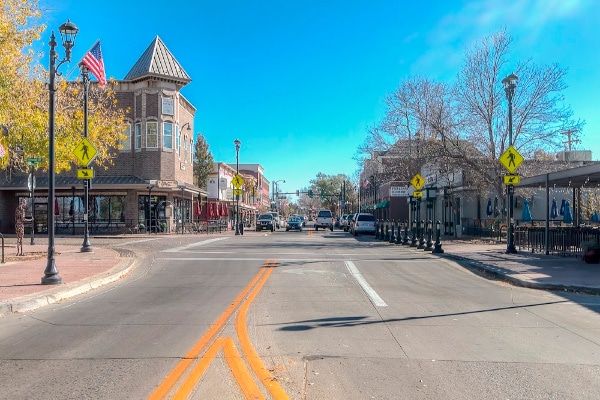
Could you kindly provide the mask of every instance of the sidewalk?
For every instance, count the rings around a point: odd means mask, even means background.
[[[570,291],[597,295],[600,294],[600,264],[587,264],[581,258],[546,255],[542,253],[533,253],[517,248],[518,254],[506,254],[507,243],[487,243],[480,240],[467,240],[448,240],[441,243],[444,253],[439,256],[450,259],[489,278],[502,280],[517,286],[546,290]]]
[[[55,263],[63,283],[56,285],[42,285],[41,281],[47,264],[47,238],[37,238],[37,244],[32,246],[25,240],[24,249],[25,257],[16,257],[15,237],[7,237],[5,241],[5,263],[0,263],[0,314],[28,311],[75,296],[122,278],[136,266],[136,258],[124,256],[109,248],[94,243],[93,252],[81,253],[81,238],[62,238],[55,241]],[[438,256],[454,261],[491,279],[501,279],[514,285],[538,289],[581,292],[591,294],[600,294],[600,264],[586,264],[579,258],[567,258],[520,251],[516,254],[505,254],[506,244],[487,243],[474,240],[447,240],[442,242],[443,253]],[[233,231],[226,231],[221,235],[234,235]],[[124,239],[130,240],[136,236],[127,235]],[[410,248],[414,252],[424,251]]]
[[[42,285],[41,281],[47,264],[47,255],[48,249],[47,238],[36,239],[36,245],[31,245],[25,240],[24,249],[25,256],[16,257],[16,239],[8,237],[5,241],[5,263],[0,263],[0,315],[13,312],[24,312],[69,298],[119,279],[128,273],[134,266],[135,258],[121,258],[117,252],[108,248],[94,245],[91,252],[81,253],[81,238],[78,245],[72,240],[67,243],[60,241],[55,241],[55,265],[62,280],[62,284],[50,285]]]

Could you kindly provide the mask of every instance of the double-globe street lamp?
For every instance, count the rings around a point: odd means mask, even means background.
[[[41,279],[41,284],[60,284],[62,281],[55,263],[55,218],[54,214],[55,190],[55,134],[54,130],[55,120],[55,94],[56,90],[55,81],[56,75],[60,75],[58,68],[64,63],[70,61],[71,55],[71,51],[74,46],[78,28],[68,20],[68,21],[60,26],[59,30],[62,40],[62,44],[65,49],[65,58],[57,63],[57,54],[55,50],[57,44],[53,31],[50,38],[49,98],[49,129],[48,188],[47,214],[48,228],[48,245],[47,264],[44,272],[44,276]]]
[[[240,219],[239,212],[240,214],[240,200],[239,189],[236,188],[238,191],[236,195],[236,219],[235,224],[236,226],[235,231],[235,235],[239,235],[241,234],[239,225]],[[239,152],[241,145],[241,141],[235,138],[234,143],[236,151],[236,176],[240,175],[239,174]]]
[[[502,80],[508,102],[508,120],[509,142],[509,146],[513,146],[513,117],[512,113],[513,109],[513,101],[516,85],[518,78],[516,74],[512,73]],[[514,241],[514,220],[513,216],[514,212],[514,185],[508,185],[507,187],[509,198],[509,217],[508,236],[506,254],[516,254],[517,252]]]

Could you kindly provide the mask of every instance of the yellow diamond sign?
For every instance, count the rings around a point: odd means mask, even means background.
[[[232,180],[232,185],[233,183],[234,188],[239,189],[243,185],[244,181],[241,175],[240,174],[236,174]]]
[[[422,176],[418,173],[411,179],[411,181],[410,182],[415,189],[418,190],[419,190],[424,186],[425,182],[425,181]]]
[[[515,171],[524,160],[524,159],[516,149],[511,145],[499,158],[500,163],[511,173]]]
[[[76,157],[81,165],[86,166],[90,164],[97,155],[97,150],[87,138],[83,138],[74,150],[73,153]]]

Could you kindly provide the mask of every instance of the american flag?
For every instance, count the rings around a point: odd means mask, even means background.
[[[5,156],[6,152],[4,147],[1,143],[0,146],[0,158],[3,158]]]
[[[89,69],[99,82],[99,86],[105,86],[107,82],[100,44],[99,39],[92,47],[88,53],[83,57],[81,63]]]

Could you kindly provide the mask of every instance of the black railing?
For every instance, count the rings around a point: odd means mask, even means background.
[[[584,246],[588,243],[593,242],[599,243],[600,239],[600,229],[596,227],[550,227],[548,233],[548,246],[546,246],[546,236],[545,227],[539,227],[517,227],[515,231],[515,245],[518,249],[532,252],[545,253],[547,248],[549,254],[564,256],[573,256],[578,257],[582,255]]]

